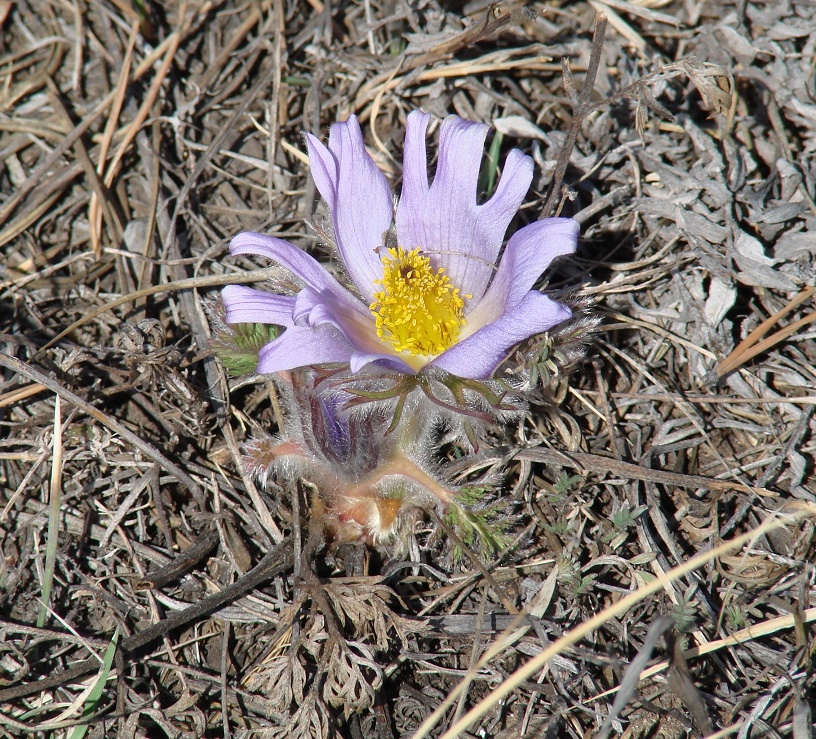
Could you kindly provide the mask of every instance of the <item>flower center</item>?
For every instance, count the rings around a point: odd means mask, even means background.
[[[374,295],[374,301],[369,307],[375,317],[378,336],[389,342],[397,352],[406,351],[413,355],[438,355],[456,343],[462,326],[465,322],[463,316],[464,300],[440,267],[435,273],[427,257],[420,255],[418,248],[407,252],[400,247],[388,249],[386,255],[382,257],[383,278],[374,282],[384,288]]]

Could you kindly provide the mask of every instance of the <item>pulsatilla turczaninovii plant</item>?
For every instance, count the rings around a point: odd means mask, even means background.
[[[271,324],[283,329],[257,349],[256,373],[273,375],[284,399],[286,422],[278,437],[256,439],[247,446],[247,465],[259,475],[305,476],[317,486],[327,515],[326,526],[336,538],[383,541],[405,530],[408,512],[420,508],[457,509],[456,522],[482,515],[450,484],[434,456],[440,437],[473,449],[491,424],[512,418],[525,408],[524,393],[543,365],[537,352],[549,330],[574,319],[572,310],[533,287],[555,258],[575,252],[578,238],[578,222],[568,218],[545,218],[518,229],[504,244],[505,234],[532,183],[533,160],[518,150],[509,151],[495,193],[480,204],[477,182],[487,126],[449,115],[440,126],[436,174],[429,183],[426,143],[430,115],[416,110],[407,117],[401,195],[396,202],[385,177],[366,150],[357,118],[332,125],[327,147],[311,134],[306,136],[312,176],[331,216],[320,232],[334,248],[347,279],[344,283],[298,246],[270,235],[241,232],[230,244],[231,255],[254,254],[270,259],[286,271],[273,292],[232,285],[222,290],[226,324]],[[233,360],[228,331],[220,333],[217,346]]]

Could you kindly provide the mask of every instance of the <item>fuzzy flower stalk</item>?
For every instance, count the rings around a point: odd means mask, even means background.
[[[256,439],[249,447],[248,463],[258,474],[307,478],[318,488],[330,530],[338,538],[388,539],[404,527],[411,509],[464,507],[459,491],[447,483],[434,451],[443,439],[476,448],[480,431],[519,412],[541,358],[539,348],[548,344],[548,332],[572,319],[573,311],[533,287],[555,258],[575,252],[579,225],[570,218],[547,218],[522,227],[504,241],[507,229],[521,205],[533,178],[533,160],[516,149],[509,152],[493,196],[480,204],[478,182],[487,126],[449,115],[440,126],[436,175],[429,181],[426,136],[431,115],[416,110],[407,117],[401,193],[396,203],[386,179],[366,150],[357,118],[332,125],[327,146],[311,134],[306,135],[312,177],[329,210],[330,224],[323,230],[341,265],[341,279],[300,248],[284,240],[260,233],[240,233],[230,244],[231,255],[260,255],[282,267],[286,275],[271,292],[231,285],[222,292],[226,325],[265,324],[281,328],[275,337],[258,348],[255,373],[273,376],[285,400],[286,427],[278,438]],[[470,508],[472,524],[480,515]]]

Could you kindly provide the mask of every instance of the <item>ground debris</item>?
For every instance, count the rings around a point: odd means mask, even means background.
[[[816,284],[816,4],[804,1],[481,3],[272,0],[254,3],[55,3],[0,0],[0,726],[6,735],[69,737],[81,721],[92,737],[381,737],[440,736],[518,669],[590,619],[689,560],[782,515],[816,505],[816,306],[811,288]],[[398,190],[405,117],[413,108],[488,122],[499,162],[513,146],[534,157],[537,172],[517,226],[557,211],[582,223],[579,255],[559,263],[547,287],[603,317],[586,359],[569,375],[558,373],[558,344],[532,347],[542,400],[519,422],[495,433],[476,458],[449,444],[439,449],[464,483],[495,491],[490,510],[507,528],[507,551],[466,556],[434,517],[415,517],[408,547],[347,551],[325,546],[308,528],[309,483],[256,485],[241,462],[241,445],[257,431],[275,434],[282,411],[274,387],[262,377],[236,383],[212,355],[218,287],[261,265],[226,255],[229,239],[243,229],[272,233],[327,260],[330,237],[307,170],[304,131],[324,138],[331,122],[358,114],[371,152]],[[598,731],[672,737],[723,730],[741,736],[805,737],[812,734],[816,581],[813,515],[773,530],[683,575],[563,649],[478,716],[461,736],[592,736]],[[256,583],[254,566],[285,546],[292,553]],[[254,273],[285,291],[288,276]],[[627,668],[640,657],[648,664],[637,682]],[[202,602],[215,605],[186,620],[181,615]],[[671,630],[665,651],[651,625]],[[562,335],[561,359],[579,356]],[[624,677],[627,699],[614,702]]]

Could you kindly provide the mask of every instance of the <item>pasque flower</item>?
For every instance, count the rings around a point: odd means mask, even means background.
[[[268,323],[286,328],[282,334],[259,351],[258,373],[273,373],[311,365],[344,363],[355,373],[369,364],[411,375],[429,365],[466,379],[488,379],[515,345],[568,319],[572,311],[532,287],[554,258],[575,251],[579,224],[568,218],[546,218],[519,229],[510,238],[497,265],[506,230],[527,193],[533,176],[533,160],[516,149],[508,153],[497,189],[488,201],[478,204],[478,178],[487,126],[449,115],[440,128],[436,174],[429,186],[426,141],[429,115],[416,110],[407,117],[401,195],[396,207],[385,177],[366,150],[356,117],[331,126],[328,147],[307,133],[307,143],[313,179],[330,212],[336,246],[352,286],[345,287],[311,256],[286,240],[256,233],[241,233],[231,241],[230,254],[260,254],[284,267],[303,284],[297,295],[278,295],[241,286],[227,286],[222,292],[229,323]]]

